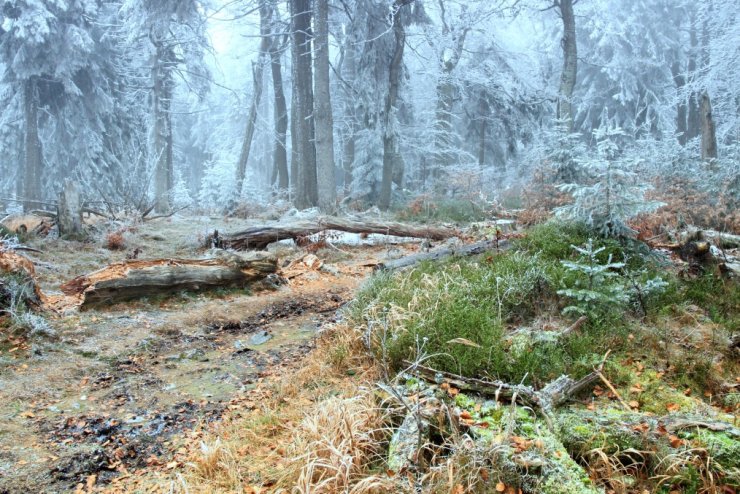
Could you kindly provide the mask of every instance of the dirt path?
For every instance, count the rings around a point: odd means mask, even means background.
[[[355,288],[370,271],[366,261],[387,256],[386,246],[354,246],[324,253],[324,257],[336,257],[322,269],[297,261],[284,267],[286,286],[254,293],[230,292],[205,295],[185,294],[169,299],[141,302],[72,314],[51,322],[58,334],[54,340],[18,344],[13,339],[0,342],[0,471],[0,493],[69,492],[95,474],[97,484],[104,483],[131,469],[167,461],[183,441],[183,433],[205,422],[217,419],[232,397],[270,375],[277,368],[301,358],[310,349],[312,337],[321,326],[335,319],[337,310],[350,299]],[[294,250],[286,252],[282,259],[301,258],[306,252]],[[82,256],[86,264],[92,262],[89,256]]]

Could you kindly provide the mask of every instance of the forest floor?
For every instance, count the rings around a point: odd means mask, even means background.
[[[275,245],[287,284],[275,290],[229,290],[200,294],[180,294],[173,297],[140,301],[69,313],[48,320],[56,336],[33,341],[10,337],[0,340],[0,493],[67,492],[116,481],[123,484],[137,469],[166,465],[183,443],[193,440],[191,433],[220,418],[234,397],[301,359],[313,347],[313,338],[319,328],[335,320],[337,310],[352,298],[355,287],[372,272],[371,264],[418,249],[414,242],[390,244],[380,235],[317,251],[321,268],[312,257],[310,266],[302,261],[307,252],[283,242]],[[98,243],[81,243],[36,238],[27,244],[44,251],[30,256],[36,264],[39,284],[46,293],[54,293],[62,282],[120,260],[135,247],[141,250],[140,258],[175,257],[194,258],[204,254],[199,246],[207,230],[235,231],[250,222],[189,218],[152,221],[131,229],[124,234],[127,250],[110,251]]]
[[[49,319],[55,335],[24,339],[7,335],[0,342],[0,494],[33,492],[332,493],[520,493],[569,494],[673,492],[736,492],[740,484],[740,430],[737,426],[740,374],[736,335],[740,318],[740,293],[736,280],[722,276],[713,264],[696,271],[674,253],[649,250],[643,243],[595,239],[593,266],[624,258],[626,263],[597,280],[598,300],[582,305],[561,287],[577,292],[588,279],[572,267],[587,266],[572,245],[591,245],[591,233],[579,226],[551,222],[508,236],[500,249],[470,258],[457,257],[373,275],[373,265],[420,251],[421,242],[380,236],[335,235],[300,248],[288,241],[272,244],[285,284],[275,287],[179,294],[66,313]],[[32,255],[43,292],[54,293],[62,282],[120,260],[138,247],[141,258],[204,256],[203,238],[215,228],[225,233],[263,222],[205,218],[162,219],[122,230],[125,250],[105,249],[105,234],[97,242],[81,243],[35,238],[27,243],[44,252]],[[587,387],[561,401],[543,401],[544,391],[562,376],[592,378]],[[490,238],[501,233],[495,222],[464,226],[466,239]],[[585,311],[580,320],[563,310],[570,304]],[[433,376],[419,372],[428,364]],[[737,248],[723,254],[737,257]]]

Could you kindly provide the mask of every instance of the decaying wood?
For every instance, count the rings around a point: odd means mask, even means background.
[[[443,227],[429,227],[390,222],[364,220],[360,221],[335,217],[325,217],[315,220],[259,226],[231,234],[220,234],[216,232],[206,238],[205,245],[238,250],[263,249],[271,243],[286,239],[294,239],[311,235],[328,230],[333,230],[351,233],[366,234],[381,234],[404,237],[425,238],[436,240],[442,240],[458,235],[457,230]]]
[[[453,256],[471,256],[494,250],[504,250],[510,247],[508,240],[488,240],[462,246],[436,249],[429,252],[418,253],[376,265],[375,270],[395,270],[413,266],[424,261],[434,261]]]
[[[493,398],[498,401],[515,401],[521,404],[548,411],[563,404],[591,386],[599,379],[600,369],[596,370],[576,382],[568,376],[561,376],[547,385],[542,390],[537,391],[530,386],[513,384],[497,381],[471,378],[433,369],[419,364],[404,362],[409,368],[408,372],[416,375],[421,378],[435,382],[441,380],[462,391],[467,391]]]
[[[13,251],[0,249],[0,312],[7,309],[12,297],[11,291],[13,289],[7,279],[10,275],[16,277],[18,281],[28,288],[23,294],[15,294],[22,296],[25,303],[30,306],[35,308],[40,307],[44,300],[44,296],[35,281],[35,268],[32,262],[27,258]]]
[[[131,260],[113,264],[95,272],[76,278],[61,286],[61,290],[67,295],[79,297],[79,305],[88,306],[103,303],[110,303],[185,290],[199,290],[223,287],[240,287],[264,278],[277,270],[277,259],[274,255],[266,253],[251,253],[242,255],[228,252],[218,252],[213,258],[194,260],[182,259]]]

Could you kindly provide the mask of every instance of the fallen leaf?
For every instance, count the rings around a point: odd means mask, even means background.
[[[675,403],[668,403],[666,406],[667,410],[670,412],[675,412],[680,410],[680,405],[679,405]]]
[[[488,470],[481,470],[480,474],[483,481],[488,481],[489,477],[489,473]]]
[[[467,420],[472,419],[472,415],[466,410],[463,410],[460,415],[460,418],[464,420]]]
[[[631,408],[635,408],[635,409],[639,408],[639,402],[635,400],[631,400],[628,404]]]
[[[35,416],[36,415],[32,412],[30,411],[26,411],[22,413],[21,416],[27,418],[34,418]]]
[[[496,491],[499,492],[503,492],[506,490],[506,486],[504,483],[500,482],[498,482],[496,486]]]
[[[669,435],[669,440],[671,447],[676,448],[680,447],[681,446],[685,443],[685,441],[674,435]]]
[[[462,484],[458,484],[454,487],[453,492],[455,494],[464,494],[465,490],[463,485]]]
[[[690,396],[692,394],[692,390],[689,388],[688,388],[684,390],[683,393],[686,396]]]

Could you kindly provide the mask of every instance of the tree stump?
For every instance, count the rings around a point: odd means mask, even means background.
[[[60,238],[71,240],[80,240],[84,238],[85,234],[83,226],[82,213],[82,204],[80,196],[79,184],[71,179],[65,179],[63,188],[60,194],[57,212],[58,225]]]

